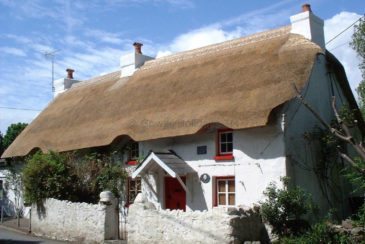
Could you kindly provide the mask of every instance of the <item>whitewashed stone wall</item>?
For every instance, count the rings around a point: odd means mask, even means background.
[[[158,210],[154,209],[154,205],[150,203],[135,203],[130,206],[127,225],[128,233],[128,244],[139,243],[159,244],[178,243],[214,243],[218,244],[231,243],[243,243],[246,241],[260,241],[263,243],[268,243],[268,235],[259,215],[251,210],[247,211],[240,209],[235,209],[227,212],[226,210],[217,208],[207,211],[202,211],[184,212],[180,210]]]
[[[78,243],[100,243],[107,239],[115,239],[115,234],[111,236],[111,232],[118,234],[117,230],[118,226],[118,222],[113,224],[113,220],[115,220],[115,204],[107,206],[108,205],[96,205],[84,203],[74,203],[67,201],[62,201],[54,199],[47,199],[43,205],[44,208],[33,205],[32,208],[32,215],[31,219],[32,231],[35,235],[48,237],[53,239],[74,241]]]

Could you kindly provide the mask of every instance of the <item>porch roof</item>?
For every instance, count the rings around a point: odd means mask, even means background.
[[[166,152],[153,152],[151,151],[148,155],[142,162],[138,168],[133,172],[132,177],[133,178],[137,177],[142,171],[150,170],[154,170],[160,167],[169,174],[172,178],[178,178],[178,176],[187,175],[185,174],[197,172],[193,168],[189,166],[186,162],[173,152],[172,151]]]

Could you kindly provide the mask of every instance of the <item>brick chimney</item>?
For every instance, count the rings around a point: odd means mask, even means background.
[[[325,43],[323,25],[324,27],[324,21],[315,15],[313,13],[310,4],[303,4],[302,7],[302,12],[297,14],[290,17],[291,25],[291,33],[299,34],[310,40],[318,45],[323,49],[325,49]]]
[[[303,4],[302,7],[302,12],[306,12],[307,11],[312,12],[311,7],[311,5],[309,4]]]
[[[54,85],[55,89],[53,94],[54,96],[54,98],[59,94],[64,92],[70,88],[71,88],[73,84],[80,82],[79,80],[75,80],[73,76],[73,74],[75,71],[74,69],[68,68],[66,70],[67,74],[66,78],[62,78],[54,81]]]
[[[74,79],[73,76],[73,74],[75,70],[68,68],[67,70],[66,68],[67,75],[67,79]]]
[[[142,54],[142,48],[143,44],[138,42],[134,42],[133,45],[135,49],[135,53],[138,54]]]

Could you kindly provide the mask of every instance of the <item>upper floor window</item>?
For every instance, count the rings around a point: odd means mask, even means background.
[[[129,152],[128,158],[129,156],[129,160],[137,160],[139,156],[139,146],[138,142],[133,142],[130,144],[130,148],[128,154]]]
[[[224,129],[226,130],[218,130],[217,141],[217,154],[215,158],[215,160],[232,160],[233,158],[233,131],[229,129]]]
[[[139,143],[132,140],[126,145],[125,150],[125,152],[127,157],[127,161],[126,164],[130,165],[134,165],[138,164],[139,152]]]
[[[221,131],[223,132],[218,132],[219,134],[219,155],[223,155],[232,154],[233,152],[233,135],[232,131]]]

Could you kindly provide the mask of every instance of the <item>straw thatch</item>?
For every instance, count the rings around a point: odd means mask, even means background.
[[[36,147],[45,151],[50,150],[63,151],[107,145],[120,135],[127,135],[137,141],[191,134],[195,133],[205,125],[211,123],[220,123],[234,129],[262,126],[267,124],[269,115],[272,109],[294,97],[293,82],[300,88],[304,87],[310,75],[317,54],[322,51],[317,45],[298,35],[290,34],[288,27],[271,31],[161,58],[147,63],[130,78],[119,78],[118,72],[94,79],[74,87],[59,96],[32,122],[6,151],[3,157],[24,156]]]

